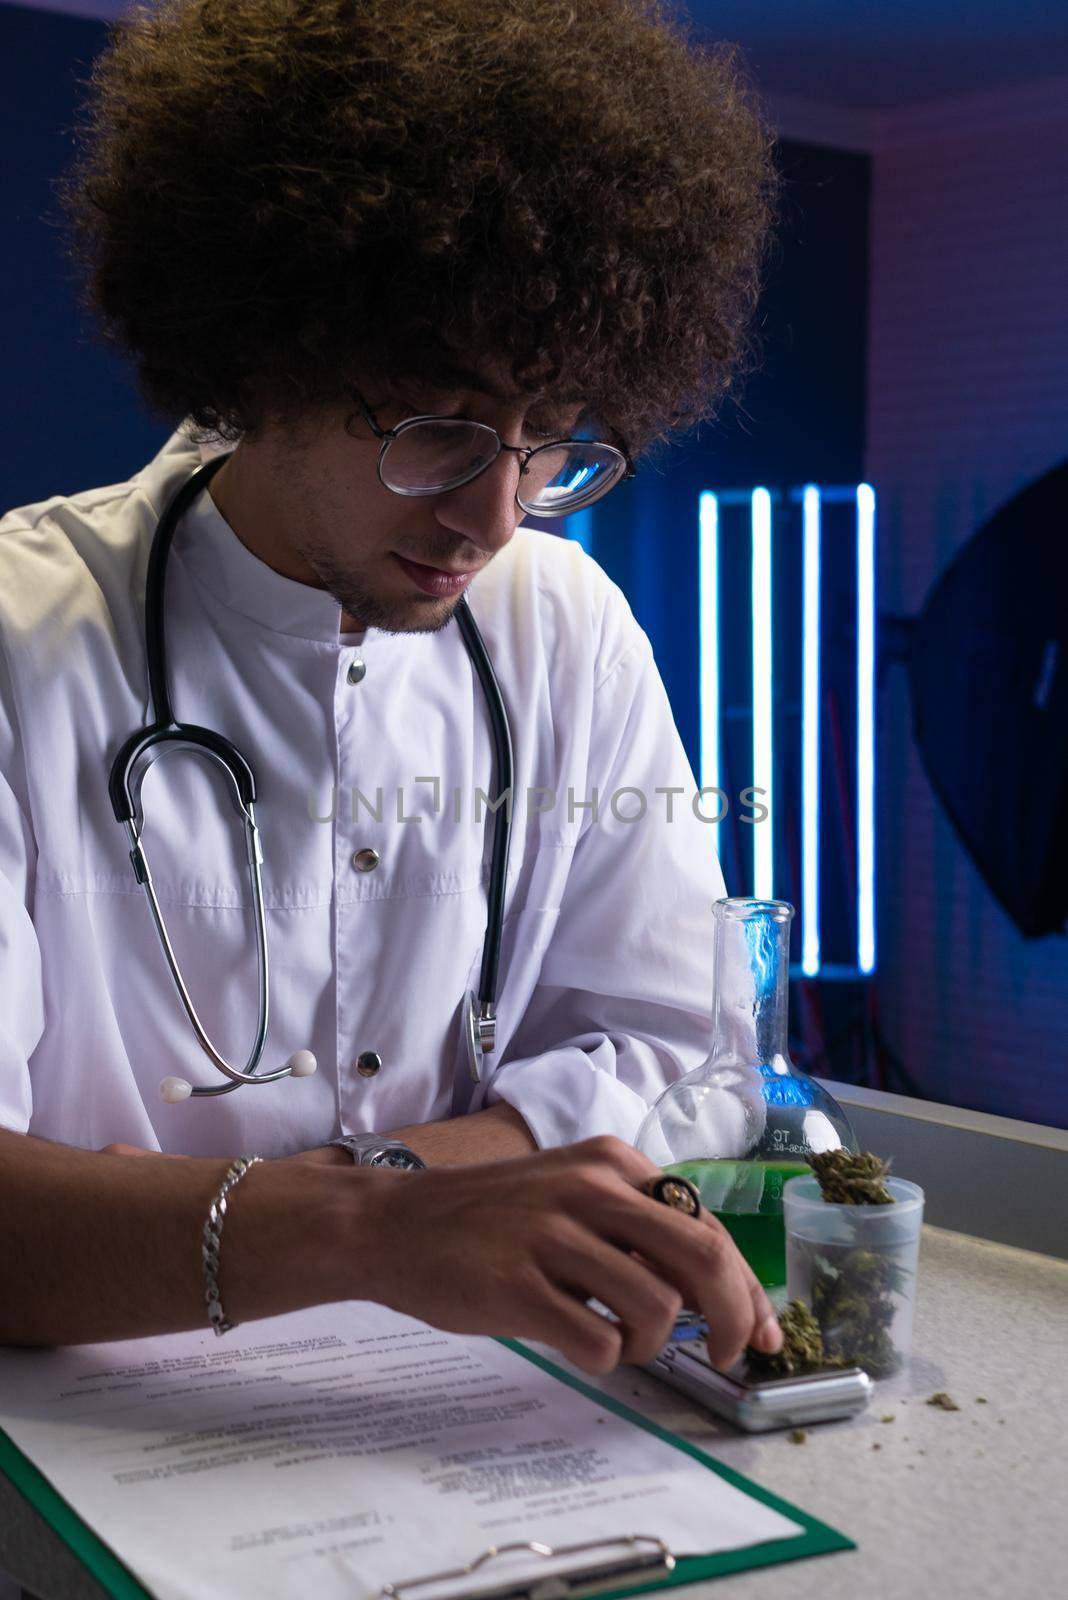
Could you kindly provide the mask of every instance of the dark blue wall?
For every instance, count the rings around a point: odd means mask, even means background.
[[[647,470],[594,511],[594,554],[626,592],[651,637],[691,761],[698,766],[699,720],[697,670],[697,498],[701,489],[764,486],[784,489],[804,483],[855,484],[862,477],[865,425],[869,157],[860,154],[784,142],[779,151],[784,183],[780,225],[757,323],[761,363],[715,423],[671,451],[657,472]],[[730,586],[733,550],[723,548],[724,586]]]
[[[145,416],[122,369],[95,341],[90,323],[78,310],[73,268],[64,257],[58,206],[52,185],[70,159],[77,86],[105,38],[104,24],[0,4],[0,348],[3,352],[3,446],[0,452],[0,509],[123,479],[155,452],[168,430]]]

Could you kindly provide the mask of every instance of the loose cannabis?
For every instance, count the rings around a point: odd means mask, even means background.
[[[874,1377],[883,1377],[895,1371],[901,1361],[890,1334],[895,1314],[894,1296],[904,1287],[904,1274],[887,1256],[852,1244],[810,1243],[795,1239],[794,1245],[809,1254],[807,1277],[812,1309],[822,1339],[824,1364],[858,1365]],[[885,1183],[890,1164],[869,1152],[854,1154],[840,1148],[809,1158],[825,1202],[840,1205],[887,1205],[895,1202]]]
[[[808,1307],[801,1300],[793,1300],[780,1314],[779,1323],[783,1336],[783,1344],[779,1352],[770,1355],[749,1348],[746,1352],[751,1368],[762,1376],[790,1376],[800,1372],[808,1372],[831,1366],[843,1366],[841,1359],[827,1360],[819,1324]]]
[[[891,1261],[873,1252],[847,1246],[824,1246],[815,1253],[810,1280],[812,1308],[821,1330],[826,1355],[839,1358],[840,1363],[860,1366],[875,1378],[893,1373],[900,1361],[889,1332],[895,1315],[894,1293],[901,1288],[901,1274]]]
[[[960,1407],[946,1391],[938,1391],[931,1395],[926,1402],[927,1405],[949,1411],[959,1411]]]

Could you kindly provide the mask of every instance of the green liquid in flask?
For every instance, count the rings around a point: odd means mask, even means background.
[[[777,1288],[786,1283],[785,1238],[782,1199],[783,1188],[788,1178],[811,1174],[808,1164],[789,1161],[708,1159],[677,1162],[663,1170],[686,1178],[697,1187],[703,1206],[722,1222],[762,1285]]]

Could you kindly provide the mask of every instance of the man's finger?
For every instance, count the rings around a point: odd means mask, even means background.
[[[730,1365],[747,1343],[754,1342],[770,1352],[777,1348],[778,1330],[767,1327],[768,1317],[775,1317],[769,1300],[723,1225],[706,1211],[695,1219],[631,1190],[612,1196],[611,1217],[587,1216],[588,1223],[623,1249],[639,1252],[657,1272],[682,1293],[686,1305],[702,1314],[709,1325],[709,1356],[720,1365]]]
[[[747,1280],[753,1308],[755,1330],[748,1342],[756,1349],[769,1355],[777,1353],[782,1348],[783,1338],[777,1315],[766,1292],[757,1279],[747,1261],[742,1257],[742,1264]]]
[[[621,1361],[640,1365],[653,1359],[668,1341],[683,1305],[679,1291],[637,1257],[578,1229],[572,1246],[556,1249],[547,1277],[563,1290],[586,1299],[592,1296],[616,1315],[622,1340]]]
[[[603,1315],[587,1307],[580,1296],[572,1294],[545,1279],[537,1302],[524,1316],[524,1329],[520,1336],[550,1344],[582,1370],[592,1375],[602,1375],[614,1369],[622,1357],[623,1331]]]

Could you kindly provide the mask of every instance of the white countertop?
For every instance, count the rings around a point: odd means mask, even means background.
[[[928,1227],[923,1239],[911,1370],[877,1386],[872,1405],[856,1420],[812,1427],[800,1446],[783,1434],[741,1436],[645,1373],[626,1368],[601,1381],[604,1389],[855,1540],[859,1549],[689,1586],[684,1593],[736,1600],[838,1600],[1050,1600],[1066,1591],[1064,1544],[1068,1535],[1068,1262]],[[10,1485],[0,1478],[0,1545],[19,1557],[20,1576],[36,1583],[41,1600],[98,1600],[103,1593]],[[924,1404],[935,1390],[947,1390],[961,1411],[948,1413]]]
[[[685,1593],[738,1600],[832,1600],[1049,1600],[1068,1591],[1065,1550],[1068,1533],[1068,1262],[932,1228],[924,1228],[911,1369],[876,1385],[873,1402],[859,1418],[807,1428],[804,1444],[793,1444],[785,1434],[740,1435],[649,1375],[628,1369],[601,1380],[598,1385],[746,1476],[850,1536],[859,1549],[693,1585]],[[950,1413],[924,1403],[934,1391],[946,1390],[961,1408]]]

